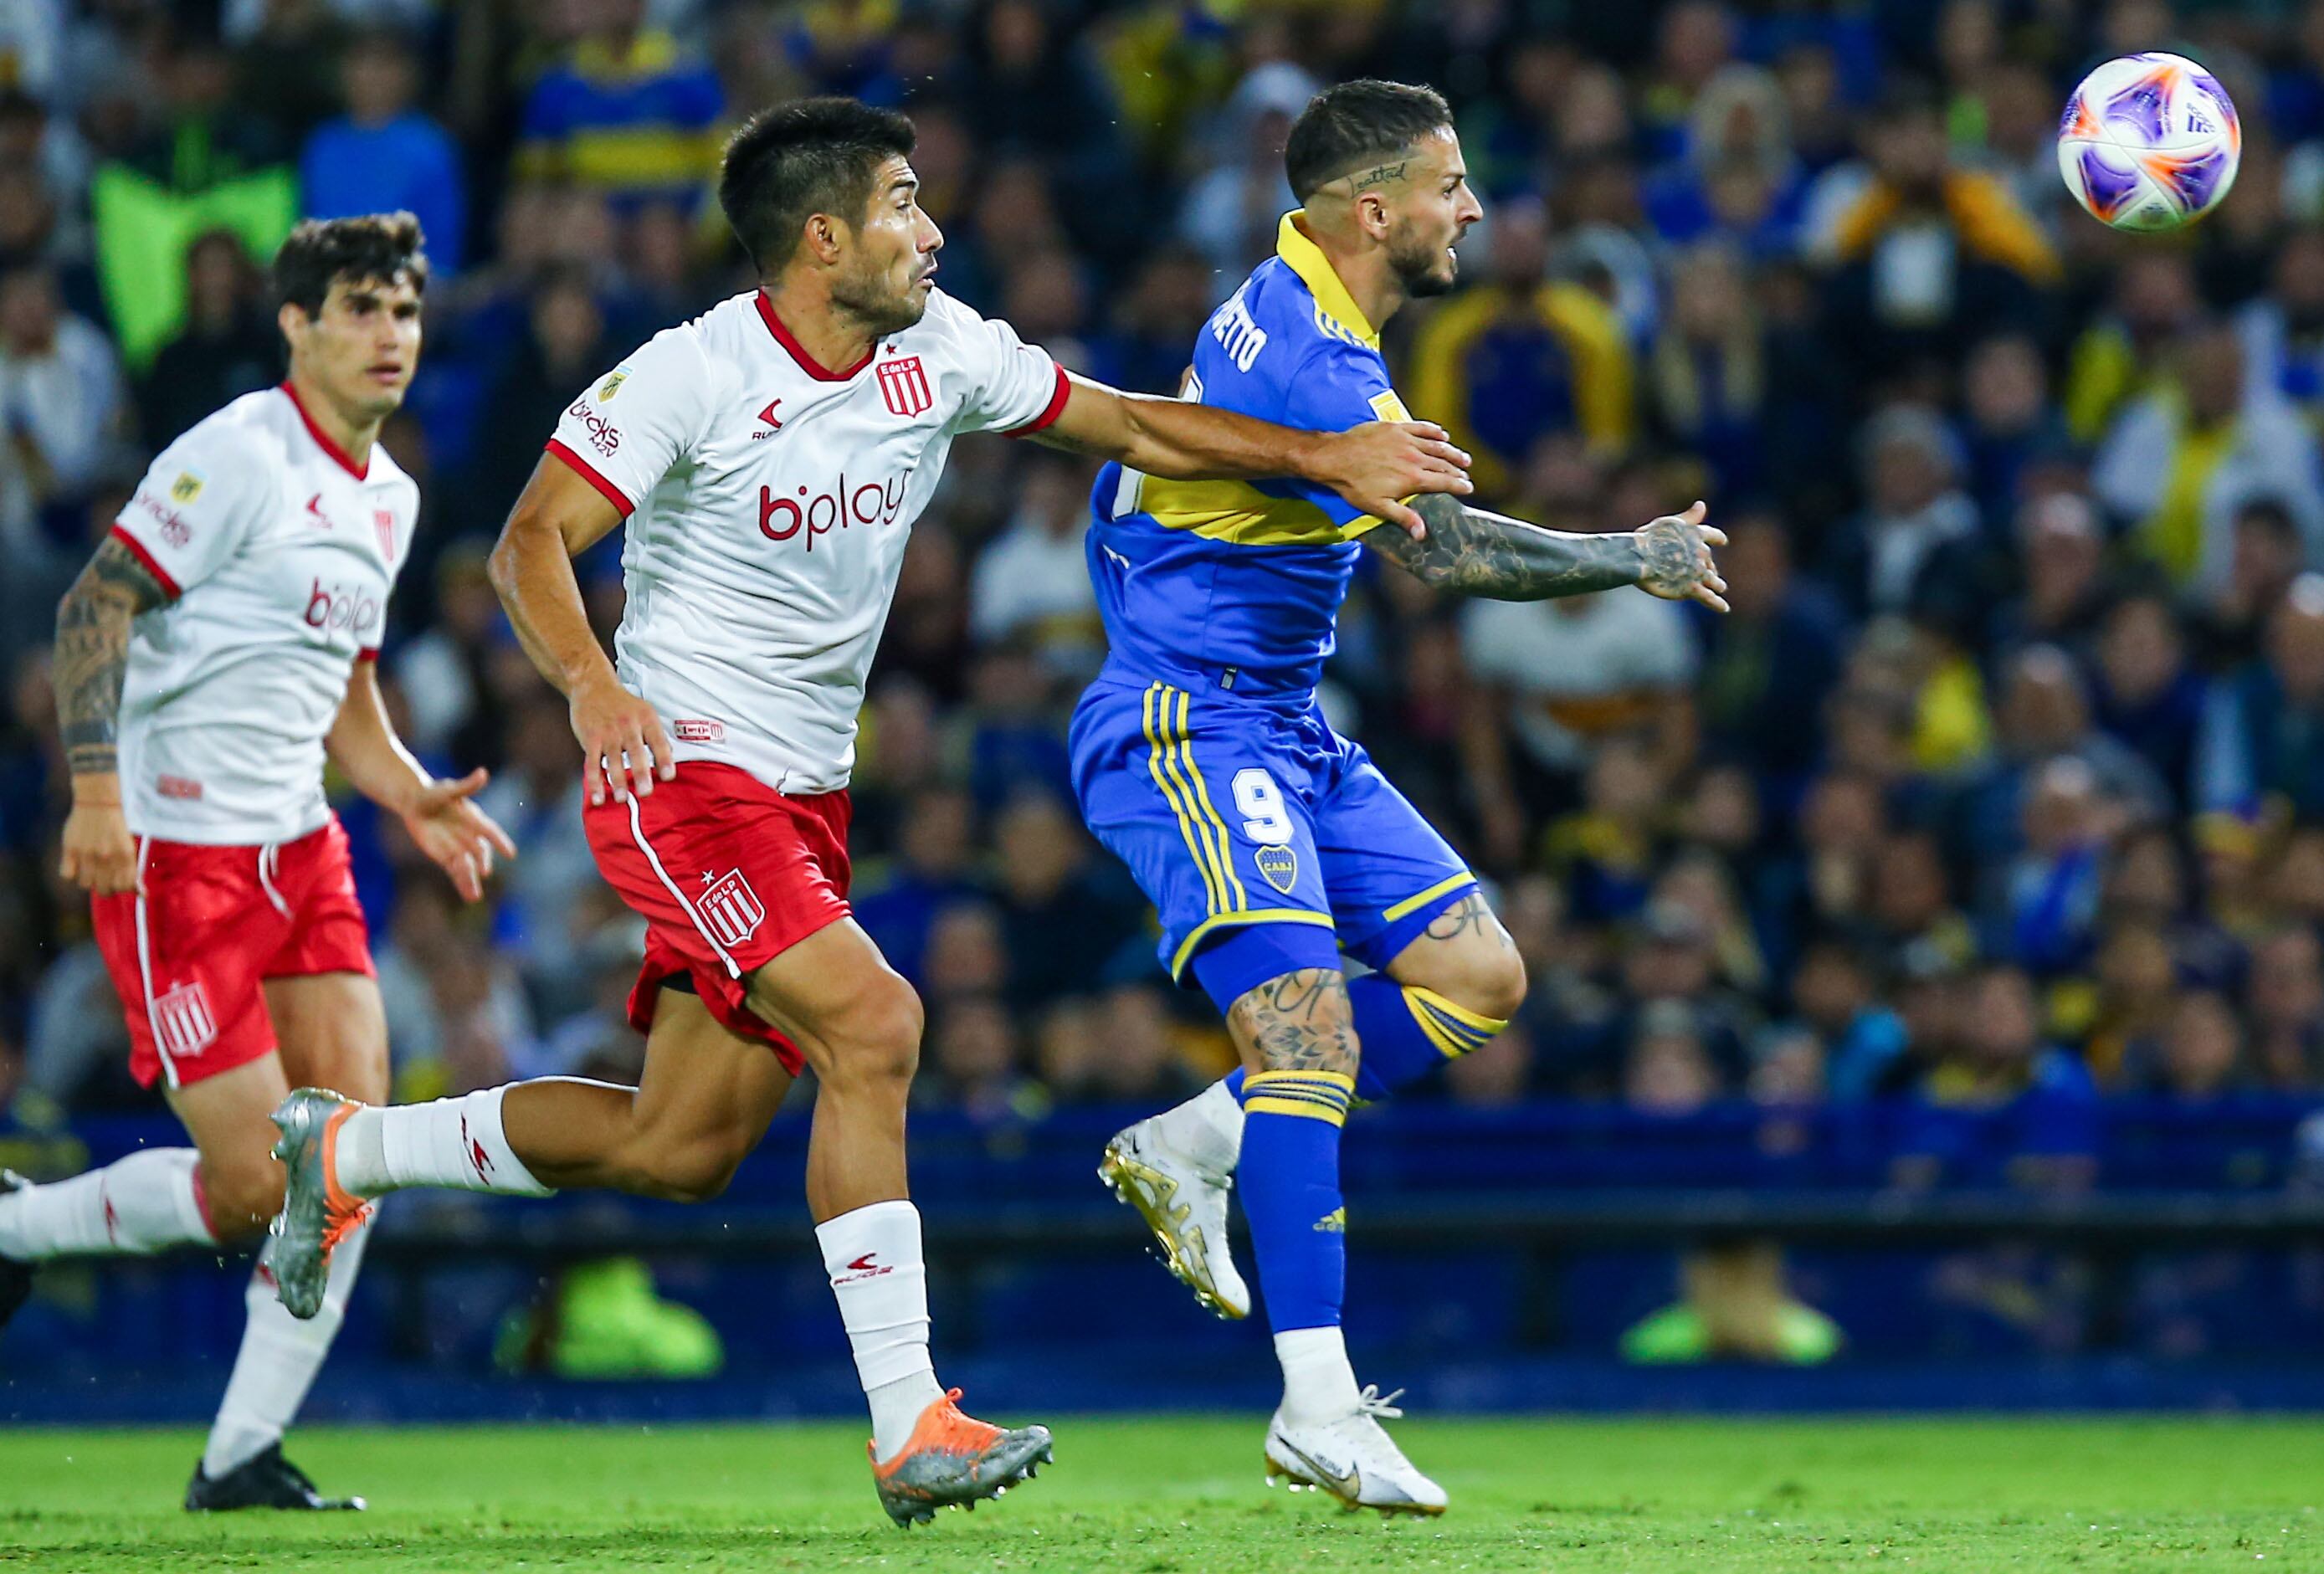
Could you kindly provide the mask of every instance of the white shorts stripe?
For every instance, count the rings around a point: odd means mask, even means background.
[[[742,978],[742,971],[724,947],[704,922],[700,914],[667,871],[648,840],[642,827],[638,796],[632,792],[628,801],[631,825],[634,840],[660,881],[686,912],[697,931],[711,946],[733,978]]]
[[[150,1033],[161,1063],[167,1085],[173,1090],[180,1085],[177,1070],[154,1009],[154,997],[151,966],[144,877],[151,838],[139,837],[134,891],[134,918],[143,999]]]

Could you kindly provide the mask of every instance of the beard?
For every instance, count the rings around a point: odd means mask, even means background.
[[[899,332],[917,325],[925,316],[927,299],[909,285],[899,292],[891,288],[886,270],[866,265],[835,282],[831,292],[833,302],[869,327],[875,337]]]
[[[1388,261],[1406,298],[1420,299],[1450,293],[1457,285],[1457,262],[1448,244],[1421,244],[1409,233],[1397,236],[1390,244]]]

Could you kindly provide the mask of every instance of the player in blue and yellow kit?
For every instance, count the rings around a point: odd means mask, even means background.
[[[1351,1101],[1379,1098],[1490,1040],[1523,999],[1523,964],[1462,861],[1351,741],[1332,731],[1314,696],[1360,553],[1370,548],[1435,587],[1503,599],[1536,599],[1633,585],[1725,609],[1702,504],[1627,534],[1563,535],[1436,496],[1413,500],[1425,529],[1410,531],[1359,513],[1329,491],[1294,482],[1180,482],[1111,466],[1100,473],[1087,549],[1111,655],[1076,711],[1071,735],[1075,790],[1092,831],[1132,870],[1163,919],[1162,962],[1176,980],[1199,984],[1224,1010],[1244,1066],[1198,1098],[1117,1136],[1100,1172],[1152,1227],[1174,1271],[1222,1315],[1245,1316],[1250,1300],[1226,1250],[1225,1192],[1238,1173],[1286,1389],[1266,1438],[1269,1474],[1385,1511],[1441,1513],[1445,1495],[1402,1457],[1376,1419],[1398,1413],[1355,1381],[1338,1328],[1346,1272],[1338,1137]],[[1444,100],[1427,89],[1366,80],[1329,89],[1303,112],[1286,147],[1289,179],[1304,207],[1282,220],[1277,249],[1211,318],[1198,341],[1184,398],[1315,431],[1407,419],[1379,348],[1379,328],[1406,299],[1452,287],[1455,241],[1480,217]]]

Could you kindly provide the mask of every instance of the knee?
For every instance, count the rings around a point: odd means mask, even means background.
[[[828,1026],[815,1061],[817,1078],[822,1086],[864,1093],[888,1092],[902,1098],[916,1073],[926,1017],[917,992],[899,975],[888,974],[851,1005],[842,1018]]]
[[[203,1160],[200,1170],[202,1206],[213,1233],[222,1244],[246,1240],[263,1233],[282,1205],[284,1194],[284,1170],[271,1155],[223,1163]]]
[[[724,1192],[753,1144],[741,1134],[730,1130],[701,1134],[678,1140],[668,1140],[644,1146],[632,1160],[625,1190],[664,1200],[692,1203],[712,1200]]]
[[[1526,999],[1528,979],[1523,961],[1512,945],[1479,958],[1442,992],[1462,1008],[1496,1021],[1505,1022],[1516,1016]]]

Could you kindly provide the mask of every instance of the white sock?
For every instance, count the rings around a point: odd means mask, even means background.
[[[219,1478],[277,1441],[295,1418],[342,1324],[374,1220],[367,1220],[341,1239],[331,1254],[330,1275],[320,1310],[311,1321],[294,1318],[281,1303],[269,1265],[272,1243],[255,1266],[245,1293],[246,1324],[244,1336],[203,1456],[202,1469],[212,1479]]]
[[[217,1245],[203,1211],[197,1190],[198,1153],[193,1149],[141,1150],[102,1168],[61,1181],[0,1194],[0,1254],[24,1262],[71,1255],[144,1255],[182,1244]]]
[[[875,1456],[882,1463],[904,1448],[926,1407],[945,1396],[936,1380],[928,1348],[930,1328],[919,1214],[909,1201],[890,1201],[859,1208],[817,1226],[816,1234],[872,1413]]]
[[[535,1197],[552,1195],[553,1189],[540,1183],[510,1148],[502,1122],[502,1101],[512,1088],[504,1086],[408,1107],[360,1107],[341,1128],[336,1146],[336,1181],[351,1195],[368,1198],[407,1187],[421,1186]]]
[[[1231,1174],[1238,1164],[1244,1122],[1243,1108],[1222,1080],[1210,1085],[1199,1094],[1156,1118],[1167,1140],[1198,1164],[1220,1174]]]
[[[1354,1413],[1360,1395],[1340,1326],[1295,1330],[1274,1334],[1274,1344],[1285,1377],[1284,1413],[1293,1422],[1323,1422]]]

